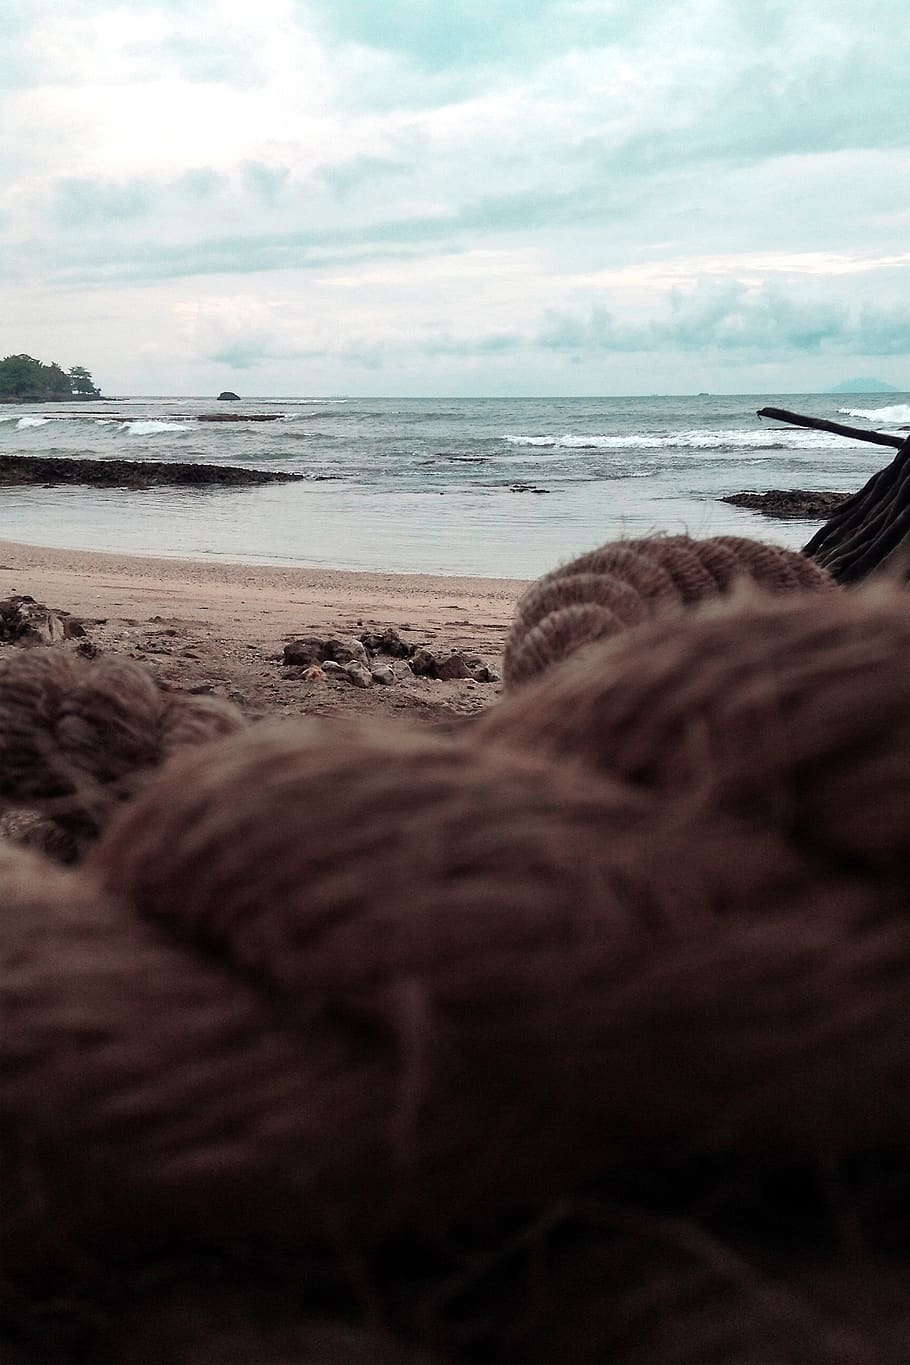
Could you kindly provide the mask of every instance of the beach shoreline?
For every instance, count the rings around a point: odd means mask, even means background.
[[[122,653],[146,663],[164,685],[226,696],[251,715],[405,711],[427,720],[482,710],[499,692],[498,684],[464,679],[444,681],[408,675],[398,664],[394,684],[359,690],[343,679],[306,679],[303,670],[283,666],[283,645],[302,635],[353,635],[392,628],[409,644],[479,656],[497,672],[515,603],[527,580],[278,567],[51,548],[0,540],[0,599],[22,593],[84,622],[87,640],[100,651]]]

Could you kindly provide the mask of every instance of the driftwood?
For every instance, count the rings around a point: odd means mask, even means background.
[[[794,425],[828,432],[871,443],[900,448],[903,443],[902,437],[861,429],[820,418],[798,414],[787,410],[769,407],[757,411],[758,417],[767,417]]]
[[[910,583],[910,437],[903,442],[891,464],[874,475],[863,488],[844,503],[804,547],[804,553],[829,570],[835,578],[844,583],[857,582],[875,571],[888,572]]]
[[[892,463],[876,473],[858,492],[847,498],[803,548],[803,553],[828,570],[841,583],[855,583],[874,573],[887,574],[910,583],[910,439],[877,432],[865,432],[838,424],[777,409],[765,408],[758,415],[894,447],[898,451]]]

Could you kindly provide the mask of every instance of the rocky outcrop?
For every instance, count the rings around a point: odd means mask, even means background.
[[[825,520],[851,495],[844,492],[793,490],[770,490],[766,492],[745,491],[721,497],[720,501],[772,517],[786,519]]]
[[[366,664],[369,656],[365,647],[361,641],[352,636],[335,636],[327,638],[313,635],[295,638],[284,646],[283,659],[284,665],[295,666],[307,666],[313,664],[323,664],[328,661],[341,666],[354,662]]]
[[[5,455],[0,457],[0,485],[80,485],[141,489],[164,486],[223,487],[240,487],[274,482],[297,481],[304,477],[297,474],[182,462],[111,460],[97,460],[74,457],[48,457]]]
[[[225,422],[271,422],[279,420],[281,413],[256,414],[224,412],[220,413],[200,414],[194,419],[199,422],[208,422],[212,423]]]
[[[25,645],[50,645],[85,636],[84,626],[66,611],[49,608],[27,595],[14,595],[0,601],[0,643],[15,643]]]
[[[416,647],[402,639],[398,632],[393,627],[388,627],[383,632],[371,631],[361,633],[360,640],[369,652],[384,654],[392,657],[408,659],[414,655]]]
[[[487,682],[498,681],[498,676],[477,654],[466,654],[460,651],[449,651],[436,649],[420,648],[411,660],[411,668],[414,675],[444,681],[459,679],[470,679]]]
[[[281,660],[286,668],[300,670],[294,675],[311,682],[323,682],[331,679],[342,680],[358,687],[369,687],[374,683],[389,685],[404,678],[420,678],[438,681],[466,680],[472,682],[499,682],[499,675],[479,655],[446,648],[415,647],[402,639],[396,630],[390,627],[382,631],[365,631],[359,639],[343,635],[328,637],[313,635],[302,636],[286,642]],[[384,655],[403,661],[398,671],[376,655]]]
[[[232,391],[222,391],[218,396],[218,401],[240,401],[239,395]]]

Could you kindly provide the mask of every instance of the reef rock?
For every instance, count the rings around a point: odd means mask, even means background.
[[[14,642],[27,645],[51,645],[70,639],[83,637],[86,631],[80,622],[70,617],[69,613],[51,609],[27,595],[15,595],[0,601],[0,642]]]
[[[769,490],[765,492],[746,491],[721,497],[723,502],[768,516],[785,519],[826,520],[850,495],[846,492],[797,490]]]

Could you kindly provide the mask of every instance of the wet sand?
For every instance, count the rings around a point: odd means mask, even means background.
[[[472,713],[493,701],[499,686],[465,679],[446,682],[403,676],[390,685],[359,689],[341,680],[311,681],[281,663],[284,643],[302,634],[354,634],[394,627],[408,643],[478,654],[498,671],[503,644],[516,600],[526,586],[525,580],[352,572],[159,558],[42,548],[0,540],[0,597],[23,594],[84,620],[88,639],[101,650],[115,650],[145,661],[165,684],[229,696],[251,714],[415,711],[416,718],[431,718],[437,712]]]

